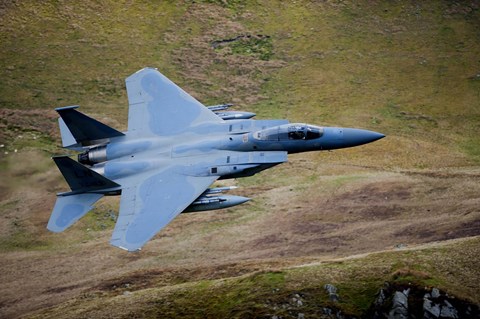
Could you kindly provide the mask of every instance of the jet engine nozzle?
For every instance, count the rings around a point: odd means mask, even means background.
[[[78,162],[79,162],[86,165],[93,165],[99,163],[106,162],[107,158],[106,146],[99,146],[90,149],[82,153],[78,154]]]

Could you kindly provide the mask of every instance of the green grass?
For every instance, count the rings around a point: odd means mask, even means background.
[[[124,78],[136,70],[147,65],[157,67],[179,84],[185,83],[210,104],[235,95],[215,96],[208,92],[221,92],[225,85],[222,73],[234,76],[242,73],[241,67],[221,57],[227,46],[233,55],[246,55],[259,60],[283,61],[281,67],[259,69],[247,76],[258,83],[263,98],[244,108],[258,113],[261,118],[288,118],[293,121],[343,126],[356,126],[378,130],[387,134],[431,141],[457,150],[478,164],[477,138],[480,94],[478,76],[480,66],[473,52],[478,52],[479,44],[473,40],[478,34],[478,10],[449,13],[447,19],[442,18],[453,6],[447,2],[416,4],[383,4],[373,7],[367,2],[352,4],[266,2],[259,7],[257,1],[207,1],[202,4],[182,3],[176,5],[166,2],[155,4],[138,3],[127,6],[110,2],[100,4],[84,3],[68,6],[46,3],[25,2],[8,8],[0,36],[5,49],[0,56],[0,61],[5,67],[0,70],[4,85],[0,87],[0,108],[25,109],[51,109],[57,106],[80,104],[83,111],[93,111],[112,117],[124,125],[127,112]],[[201,52],[192,44],[222,21],[193,13],[203,6],[225,13],[235,13],[237,21],[246,27],[246,33],[227,32],[201,40],[212,41],[244,34],[261,34],[269,37],[239,39],[217,50],[216,61],[200,62],[210,43],[204,43]],[[209,74],[208,81],[190,80],[182,60],[177,60],[179,51],[189,55],[189,60],[205,66],[203,70],[194,70]],[[233,89],[238,96],[247,96],[238,87]],[[457,158],[458,165],[470,165],[465,160]],[[426,167],[435,164],[427,161]]]
[[[6,252],[23,251],[30,251],[47,250],[52,247],[50,242],[45,240],[36,239],[30,234],[22,230],[18,230],[13,234],[5,238],[5,237],[0,238],[0,251]]]
[[[228,1],[222,0],[200,0],[199,2],[218,5],[224,7],[232,9],[240,9],[245,7],[247,1],[243,0],[226,0]]]
[[[0,72],[0,78],[8,79],[0,89],[1,107],[18,108],[50,108],[63,105],[79,104],[91,107],[98,103],[106,105],[125,97],[123,78],[127,75],[146,65],[168,65],[169,61],[165,61],[165,42],[158,38],[166,31],[167,21],[177,18],[178,14],[184,10],[184,6],[173,6],[167,2],[156,4],[133,4],[127,8],[120,4],[105,2],[101,4],[84,3],[67,6],[51,3],[25,2],[16,6],[12,6],[5,18],[4,23],[17,27],[0,34],[6,48],[0,57],[1,64],[8,66]],[[144,52],[145,47],[150,52]]]
[[[235,102],[237,108],[257,112],[257,118],[287,118],[292,122],[305,122],[323,125],[366,128],[385,133],[387,138],[375,143],[350,150],[292,157],[292,161],[238,182],[240,186],[251,189],[255,200],[235,210],[230,217],[204,223],[199,229],[202,234],[229,231],[236,224],[249,225],[273,212],[269,207],[269,189],[283,188],[295,191],[295,206],[308,197],[316,198],[318,192],[350,187],[365,177],[361,167],[369,167],[375,171],[434,170],[449,167],[477,167],[480,162],[480,91],[479,32],[480,10],[447,1],[417,3],[360,1],[355,3],[298,1],[225,1],[209,0],[153,3],[116,1],[65,3],[25,1],[6,5],[0,23],[0,40],[3,44],[0,56],[0,110],[4,111],[0,120],[0,144],[5,144],[0,159],[2,190],[6,194],[0,206],[0,214],[8,224],[0,240],[0,251],[9,252],[65,248],[57,235],[35,236],[46,220],[30,225],[31,215],[24,214],[21,219],[11,219],[17,207],[34,207],[23,194],[41,185],[52,194],[63,185],[59,175],[48,175],[56,169],[47,157],[62,153],[53,107],[79,104],[84,112],[121,130],[126,128],[128,106],[124,78],[146,65],[155,67],[205,104]],[[206,317],[288,316],[292,295],[301,293],[306,302],[304,308],[294,310],[316,316],[320,307],[332,305],[323,289],[325,282],[338,285],[341,301],[337,306],[347,314],[363,315],[384,281],[438,287],[461,297],[479,296],[478,288],[468,284],[478,277],[474,246],[467,244],[453,248],[376,254],[359,261],[351,260],[276,272],[262,272],[238,278],[207,280],[138,292],[129,297],[99,295],[92,299],[72,301],[78,305],[70,311],[118,311],[119,316],[155,317],[161,314]],[[89,214],[69,233],[65,233],[68,248],[77,248],[82,240],[91,240],[111,230],[114,222],[107,211],[118,207],[110,203]],[[188,257],[181,250],[160,255],[154,262],[178,261]],[[214,49],[211,42],[247,34],[265,36],[245,38]],[[60,307],[55,314],[69,317],[70,309]],[[130,298],[140,303],[127,308],[120,306]]]
[[[6,234],[2,234],[0,238],[0,251],[6,252],[15,251],[45,250],[49,249],[51,246],[51,242],[43,236],[37,233],[33,233],[26,228],[23,221],[15,217],[11,222],[10,232]],[[2,207],[3,210],[6,207]]]
[[[232,53],[232,54],[236,54],[252,56],[267,61],[271,59],[273,55],[273,47],[271,37],[246,35],[229,43],[219,46],[216,50],[222,50],[226,47],[229,47]]]
[[[478,47],[468,37],[468,33],[475,34],[474,25],[460,16],[454,16],[449,20],[440,19],[441,14],[447,9],[448,5],[441,3],[413,6],[391,4],[372,7],[365,3],[355,5],[342,5],[340,10],[329,8],[328,4],[310,4],[302,7],[291,4],[273,4],[268,10],[273,13],[260,15],[266,33],[272,35],[276,56],[288,58],[295,57],[266,83],[264,88],[271,99],[252,108],[260,114],[271,113],[287,116],[294,121],[306,119],[330,125],[357,126],[376,129],[390,135],[398,135],[414,139],[424,139],[456,149],[457,141],[469,138],[459,133],[462,126],[455,117],[460,116],[462,121],[478,126],[479,102],[478,87],[473,87],[474,80],[468,80],[480,67],[469,50],[454,49],[459,42],[469,48]],[[279,24],[281,20],[290,22],[285,28],[280,28]],[[418,14],[422,15],[422,21],[417,19]],[[469,158],[476,157],[467,151]]]
[[[47,241],[36,239],[26,232],[22,230],[18,230],[13,234],[5,238],[5,237],[0,238],[0,251],[7,252],[21,251],[42,250],[46,250],[51,248],[51,244]]]
[[[117,214],[114,210],[106,208],[104,205],[98,205],[82,219],[82,227],[86,232],[94,231],[113,230],[117,218]]]
[[[222,280],[223,281],[203,280],[198,282],[179,285],[179,289],[175,289],[170,291],[166,291],[167,296],[162,294],[158,295],[154,288],[145,295],[148,300],[148,305],[141,310],[143,316],[147,318],[170,317],[181,316],[195,318],[241,318],[250,316],[264,312],[262,303],[263,299],[275,289],[282,289],[284,282],[284,275],[280,272],[265,272],[242,278]],[[134,310],[131,315],[137,315]],[[152,299],[151,296],[158,296]]]
[[[42,313],[37,316],[62,317],[80,313],[84,316],[105,314],[108,308],[109,315],[115,317],[122,316],[153,318],[160,316],[167,318],[179,316],[194,318],[236,318],[274,316],[296,317],[298,313],[304,313],[306,317],[319,315],[324,307],[341,310],[345,314],[356,316],[365,315],[380,289],[386,281],[391,285],[401,287],[416,287],[420,292],[429,287],[435,287],[450,294],[478,303],[478,288],[465,283],[467,277],[462,271],[468,268],[478,273],[477,261],[471,259],[478,251],[478,237],[440,247],[409,251],[398,251],[373,254],[362,258],[328,262],[322,264],[283,269],[279,271],[265,271],[232,278],[213,280],[203,280],[158,288],[153,287],[132,292],[128,297],[110,296],[106,294],[96,294],[93,300],[76,299]],[[339,296],[339,302],[332,302],[324,288],[327,283],[335,285]],[[300,305],[295,302],[299,296],[302,301]]]
[[[476,136],[475,137],[471,137],[467,138],[462,142],[461,146],[466,153],[473,159],[474,159],[476,163],[480,163],[480,137]]]

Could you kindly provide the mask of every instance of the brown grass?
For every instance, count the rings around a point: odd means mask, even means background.
[[[479,119],[478,42],[478,10],[475,3],[459,3],[315,2],[235,2],[210,3],[206,1],[152,4],[96,3],[86,1],[77,5],[28,2],[0,4],[0,39],[5,48],[0,55],[0,97],[0,205],[0,317],[18,317],[59,304],[65,315],[82,315],[83,307],[95,308],[94,314],[109,315],[101,310],[107,305],[118,308],[118,315],[128,316],[124,291],[148,289],[132,300],[147,299],[155,286],[168,292],[195,286],[202,280],[218,280],[263,271],[392,249],[399,244],[408,248],[434,242],[433,251],[418,250],[411,264],[400,266],[397,275],[436,279],[452,272],[451,281],[440,283],[458,295],[464,294],[459,287],[464,284],[470,292],[478,292],[478,268],[468,262],[477,260],[473,246],[462,240],[445,255],[439,241],[480,235],[480,184],[478,128]],[[98,208],[64,233],[52,234],[45,229],[55,199],[53,194],[68,187],[48,157],[61,152],[53,107],[80,103],[84,112],[121,130],[126,128],[127,104],[123,78],[144,66],[155,66],[205,104],[236,102],[239,109],[258,112],[260,118],[288,118],[293,121],[342,126],[355,126],[383,132],[388,137],[372,144],[352,149],[289,156],[289,162],[255,176],[229,183],[241,186],[237,194],[254,198],[250,203],[232,209],[180,216],[135,255],[109,247],[112,225],[102,229],[104,211],[118,210],[118,198],[102,199]],[[230,46],[214,51],[210,42],[244,34],[265,34],[272,38],[273,56],[267,62],[254,54],[236,54]],[[341,281],[346,263],[341,259],[320,272],[324,279]],[[396,267],[367,264],[361,271],[372,277],[395,274]],[[296,281],[300,290],[317,271],[302,269],[308,274]],[[422,269],[434,261],[437,271]],[[375,255],[378,263],[391,255]],[[113,297],[108,302],[98,296]]]

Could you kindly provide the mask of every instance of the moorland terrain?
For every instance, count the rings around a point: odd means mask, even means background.
[[[234,0],[138,2],[122,1],[60,1],[1,1],[0,6],[0,240],[0,317],[5,318],[123,318],[178,317],[201,318],[292,318],[330,317],[329,310],[340,311],[347,316],[367,317],[383,283],[425,291],[434,287],[472,305],[480,305],[480,10],[480,1],[266,1]],[[54,107],[79,104],[83,112],[120,130],[126,130],[127,104],[124,78],[145,66],[155,67],[206,105],[230,102],[239,110],[257,112],[257,118],[280,118],[321,125],[365,128],[384,133],[387,137],[374,143],[353,149],[292,155],[287,163],[248,178],[223,182],[218,185],[238,185],[237,194],[254,198],[249,203],[227,210],[181,215],[137,253],[127,253],[108,245],[118,209],[118,198],[103,198],[94,210],[64,233],[52,234],[45,229],[56,195],[68,187],[49,157],[67,152],[61,148]],[[339,302],[332,302],[323,285],[332,284],[338,288]]]

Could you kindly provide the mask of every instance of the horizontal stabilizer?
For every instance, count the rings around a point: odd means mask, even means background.
[[[52,157],[73,192],[79,193],[90,192],[121,187],[120,185],[114,182],[77,162],[67,156],[59,156],[55,157]]]
[[[72,142],[71,139],[73,137],[77,143],[83,146],[94,145],[107,141],[111,138],[121,136],[125,135],[124,134],[106,125],[75,110],[79,106],[70,106],[66,107],[58,108],[56,110],[62,118],[63,123],[60,122],[60,127],[62,135],[62,141],[67,144]],[[63,124],[68,128],[68,132],[64,129]]]
[[[103,194],[98,194],[84,193],[68,196],[58,196],[54,208],[47,226],[47,229],[53,232],[62,232],[73,224],[93,208],[93,204],[103,197]]]

